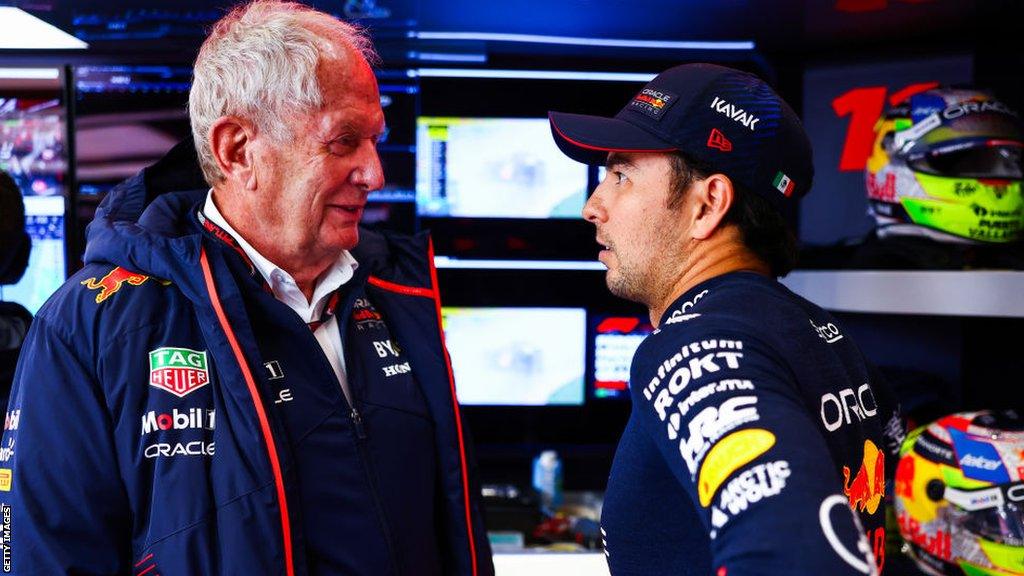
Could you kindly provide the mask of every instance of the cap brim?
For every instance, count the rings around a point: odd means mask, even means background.
[[[569,157],[579,162],[590,165],[604,165],[609,152],[672,152],[678,148],[621,119],[555,112],[548,112],[553,137],[560,150]]]

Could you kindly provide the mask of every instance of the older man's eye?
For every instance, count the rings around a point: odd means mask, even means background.
[[[327,149],[331,154],[340,155],[344,155],[348,153],[357,146],[358,140],[353,137],[346,136],[344,137],[338,138],[327,143]]]

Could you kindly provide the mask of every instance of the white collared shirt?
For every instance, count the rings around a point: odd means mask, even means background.
[[[231,235],[249,258],[256,269],[266,280],[276,298],[288,306],[306,323],[319,319],[332,293],[352,278],[358,263],[348,251],[342,251],[337,260],[317,281],[312,298],[308,301],[290,274],[263,256],[232,228],[215,205],[210,189],[203,210],[205,217]],[[331,366],[346,397],[351,405],[352,399],[348,383],[337,315],[333,315],[318,328],[314,335]]]

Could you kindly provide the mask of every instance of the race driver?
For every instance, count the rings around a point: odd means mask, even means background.
[[[809,140],[794,112],[767,84],[750,74],[715,65],[691,64],[671,68],[650,81],[613,119],[551,112],[551,129],[561,151],[580,162],[607,166],[607,174],[585,205],[582,216],[594,225],[608,287],[615,295],[647,305],[655,331],[638,348],[629,373],[633,410],[615,455],[602,516],[606,552],[612,576],[667,574],[734,576],[876,574],[884,563],[884,496],[903,430],[893,399],[840,324],[825,311],[788,290],[775,279],[793,268],[795,240],[782,214],[811,188],[812,168]]]

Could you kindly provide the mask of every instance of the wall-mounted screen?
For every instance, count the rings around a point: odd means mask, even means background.
[[[32,248],[27,269],[18,283],[0,287],[0,299],[19,303],[34,314],[47,298],[61,285],[67,275],[65,237],[66,188],[68,184],[67,133],[62,70],[58,68],[0,68],[0,169],[12,176],[24,198],[26,217],[26,228],[32,238]]]
[[[629,396],[629,378],[632,359],[641,342],[654,331],[648,319],[637,316],[607,316],[597,318],[594,333],[593,359],[594,373],[592,394],[594,398],[624,398]]]
[[[578,218],[586,199],[588,180],[588,168],[565,157],[556,147],[546,118],[485,118],[419,117],[417,124],[417,162],[416,175],[417,209],[421,216],[446,217],[521,218]]]
[[[459,400],[462,404],[473,405],[539,406],[546,405],[582,405],[584,398],[586,327],[586,311],[582,308],[444,307],[442,313],[446,342],[450,353]]]
[[[24,198],[26,215],[26,228],[31,238],[32,246],[26,271],[17,284],[0,287],[0,300],[18,302],[35,315],[45,301],[63,283],[66,273],[65,250],[65,206],[63,197],[37,197],[29,196]]]

